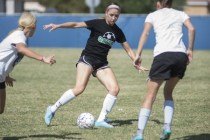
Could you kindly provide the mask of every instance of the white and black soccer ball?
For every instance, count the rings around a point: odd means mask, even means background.
[[[107,32],[102,36],[105,38],[109,40],[110,40],[114,41],[115,39],[115,35],[111,32]]]
[[[82,113],[78,116],[77,120],[77,124],[79,128],[93,128],[95,123],[95,119],[93,115],[91,113],[85,112],[86,113]]]

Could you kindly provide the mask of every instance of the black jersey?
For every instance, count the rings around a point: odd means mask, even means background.
[[[126,41],[125,35],[124,34],[120,28],[115,24],[112,26],[111,26],[107,24],[105,19],[95,19],[93,20],[85,21],[88,27],[86,28],[89,29],[91,32],[89,38],[88,38],[86,46],[82,53],[82,55],[85,55],[93,57],[99,59],[103,60],[107,60],[107,57],[108,53],[112,46],[115,41],[122,43]]]

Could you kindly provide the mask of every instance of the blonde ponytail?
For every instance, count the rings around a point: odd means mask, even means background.
[[[28,12],[26,12],[22,13],[22,15],[20,17],[18,22],[19,28],[23,30],[24,28],[29,27],[30,27],[36,23],[36,18],[32,13]]]

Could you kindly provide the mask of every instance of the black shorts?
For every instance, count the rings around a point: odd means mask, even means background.
[[[173,77],[178,77],[181,79],[183,78],[185,73],[188,62],[188,58],[186,54],[181,52],[165,52],[155,57],[152,64],[151,69],[149,73],[149,79],[154,80],[167,80]]]
[[[0,89],[5,89],[6,87],[5,82],[0,82]]]
[[[76,67],[78,63],[83,63],[88,65],[92,68],[93,72],[92,73],[95,78],[96,76],[96,72],[101,69],[109,68],[108,63],[108,61],[106,60],[103,61],[103,60],[96,59],[96,58],[84,55],[82,55],[78,61],[76,65]]]

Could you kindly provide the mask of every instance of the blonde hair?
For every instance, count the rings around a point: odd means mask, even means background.
[[[19,19],[18,24],[19,28],[23,29],[27,27],[30,27],[36,23],[36,18],[32,13],[28,12],[24,12],[24,14],[23,12]]]

